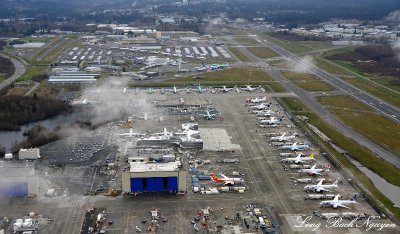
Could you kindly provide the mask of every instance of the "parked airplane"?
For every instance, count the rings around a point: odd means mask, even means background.
[[[197,85],[195,89],[193,89],[193,90],[199,93],[202,93],[206,91],[207,89],[202,87],[199,83],[198,87]]]
[[[278,119],[277,117],[270,117],[269,119],[265,119],[260,121],[261,124],[269,124],[267,125],[277,124],[281,122],[281,120],[282,122],[284,118],[282,115],[282,117]]]
[[[272,141],[276,141],[280,142],[289,141],[295,138],[296,136],[294,132],[291,136],[286,136],[286,132],[284,133],[280,136],[274,136],[269,139]]]
[[[147,88],[146,92],[149,94],[152,94],[156,91],[152,88]]]
[[[266,96],[262,97],[263,98],[258,97],[250,99],[250,102],[253,103],[257,103],[266,102],[267,99]]]
[[[216,114],[212,114],[209,110],[206,110],[205,114],[199,114],[208,120],[213,120],[215,115]]]
[[[243,184],[244,182],[245,181],[241,178],[230,178],[228,177],[223,174],[221,174],[222,178],[215,176],[215,174],[211,174],[211,177],[213,181],[220,183],[224,183],[226,185]]]
[[[229,68],[229,64],[212,64],[210,67],[212,70],[221,69]]]
[[[304,188],[305,191],[308,192],[310,191],[315,192],[319,192],[323,191],[330,192],[332,188],[333,189],[338,188],[338,180],[337,180],[331,184],[327,184],[323,185],[322,182],[323,184],[324,179],[321,179],[317,185],[306,185]]]
[[[316,164],[314,165],[312,165],[314,166],[308,169],[304,169],[304,168],[299,170],[298,172],[301,174],[316,175],[322,175],[322,171],[323,172],[329,169],[330,167],[331,166],[326,166],[323,168],[316,168]]]
[[[85,100],[75,100],[71,102],[71,105],[85,105],[94,103],[98,103],[95,101],[91,101],[87,99],[83,99]]]
[[[183,89],[177,89],[176,85],[175,87],[174,85],[171,89],[167,89],[167,91],[171,92],[176,94],[177,93],[185,90]]]
[[[334,208],[338,208],[341,207],[350,209],[350,207],[345,205],[348,205],[357,204],[356,199],[357,194],[355,194],[349,199],[351,200],[339,200],[340,195],[338,193],[333,200],[321,201],[319,204],[322,206],[330,206]]]
[[[298,145],[297,142],[296,142],[291,145],[286,145],[278,147],[278,149],[287,150],[297,151],[298,150],[307,150],[309,148],[308,144],[302,144]]]
[[[254,88],[249,85],[245,86],[247,87],[242,88],[243,90],[251,92],[255,91],[257,88]]]
[[[314,157],[314,153],[313,153],[307,157],[302,157],[302,153],[300,153],[296,156],[298,157],[286,158],[280,160],[281,162],[290,163],[294,163],[298,164],[299,163],[303,163],[313,161],[315,161]]]
[[[270,117],[279,112],[277,112],[270,110],[263,111],[265,110],[261,111],[260,110],[257,114],[258,116],[263,117]]]
[[[144,134],[138,133],[134,133],[132,128],[131,127],[128,133],[126,133],[116,134],[119,136],[125,136],[130,138],[134,136],[141,136]]]
[[[222,88],[218,89],[221,91],[227,93],[231,91],[232,90],[234,89],[232,88],[227,88],[226,86],[222,86]]]
[[[155,115],[149,116],[147,112],[145,112],[143,116],[135,115],[131,115],[134,117],[139,118],[145,120],[151,119],[156,117],[159,115]]]
[[[251,108],[249,109],[253,109],[262,110],[270,108],[270,106],[273,104],[271,103],[261,103],[261,104],[249,107]]]

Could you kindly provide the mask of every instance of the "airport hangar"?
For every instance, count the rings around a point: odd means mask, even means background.
[[[181,169],[179,160],[174,162],[162,163],[130,162],[130,169],[122,173],[122,191],[125,193],[159,192],[182,193],[186,193],[186,171]]]

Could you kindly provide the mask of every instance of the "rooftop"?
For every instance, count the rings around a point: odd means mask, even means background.
[[[143,172],[158,171],[162,172],[169,171],[178,171],[180,162],[178,161],[174,161],[176,162],[160,163],[146,163],[134,162],[130,163],[130,172]]]

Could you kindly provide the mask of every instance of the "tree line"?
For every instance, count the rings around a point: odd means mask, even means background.
[[[66,103],[59,100],[47,98],[42,98],[35,96],[31,97],[27,96],[0,96],[0,130],[20,130],[20,125],[45,119],[71,110],[71,107]]]

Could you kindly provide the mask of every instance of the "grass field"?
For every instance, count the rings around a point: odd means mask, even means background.
[[[259,43],[255,40],[251,38],[247,37],[237,37],[233,39],[237,40],[236,41],[244,45],[259,45]]]
[[[329,97],[316,97],[321,104],[328,106],[328,110],[340,118],[344,122],[351,127],[384,148],[400,156],[400,144],[397,142],[400,138],[400,126],[387,117],[375,113],[371,108],[348,96],[338,96],[340,97],[333,96]]]
[[[339,53],[348,52],[354,49],[356,47],[349,47],[347,48],[340,49],[324,52],[321,56],[316,58],[315,60],[318,66],[327,71],[331,73],[340,75],[344,79],[348,82],[361,89],[364,90],[381,99],[396,106],[400,107],[400,86],[391,82],[398,78],[387,76],[383,76],[375,74],[366,74],[357,69],[351,62],[338,60],[328,60],[324,57],[334,54]]]
[[[229,49],[232,53],[233,54],[241,61],[245,62],[249,62],[250,60],[247,56],[240,52],[238,48],[233,47],[229,47]]]
[[[187,83],[191,83],[199,81],[204,82],[221,82],[219,81],[226,82],[258,82],[273,81],[272,77],[271,77],[266,73],[261,70],[257,70],[253,68],[232,68],[213,72],[209,72],[198,76],[194,76],[176,79],[176,81]]]
[[[378,158],[370,151],[368,149],[361,146],[356,142],[349,138],[347,138],[330,125],[325,122],[318,116],[308,110],[298,99],[291,97],[284,97],[280,100],[287,105],[295,115],[303,115],[309,117],[309,123],[316,127],[330,138],[333,143],[344,149],[355,159],[365,166],[379,175],[393,185],[400,186],[400,175],[396,167]],[[368,177],[367,177],[357,168],[343,155],[338,153],[327,143],[323,142],[324,145],[336,159],[340,161],[363,185],[367,187],[370,192],[392,212],[398,218],[400,218],[400,209],[393,207],[394,204],[377,189],[375,187]]]
[[[25,72],[17,81],[22,81],[31,80],[34,75],[37,75],[42,73],[48,70],[48,67],[46,66],[29,66],[31,67],[26,67],[26,71]]]
[[[307,73],[303,73],[290,71],[285,71],[281,73],[284,76],[288,79],[292,81],[297,81],[301,80],[306,81],[314,81],[318,80],[316,76],[312,74]]]
[[[291,66],[289,61],[283,59],[279,59],[278,60],[274,60],[267,62],[271,65],[279,68],[289,68]]]
[[[270,58],[278,56],[279,55],[275,52],[267,48],[263,47],[248,47],[247,49],[255,55],[260,58]]]
[[[47,43],[54,39],[53,37],[23,37],[25,38],[21,38],[18,40],[29,42],[40,42]]]
[[[327,92],[336,90],[334,87],[327,83],[323,81],[306,81],[304,82],[296,82],[295,84],[301,88],[307,91],[314,92]]]
[[[7,94],[6,95],[20,96],[24,96],[27,91],[32,87],[28,86],[19,86],[17,87],[13,87],[9,89],[8,90]]]
[[[158,82],[149,83],[145,83],[142,85],[135,84],[131,84],[131,86],[143,86],[164,87],[176,85],[189,85],[200,84],[206,86],[221,86],[226,85],[230,86],[241,85],[257,85],[268,86],[267,90],[271,90],[275,92],[281,92],[285,91],[284,87],[283,87],[277,82],[272,79],[268,74],[261,70],[256,70],[253,68],[232,68],[213,72],[209,72],[196,76],[185,77],[174,79],[166,80]]]
[[[371,108],[366,105],[355,100],[352,97],[348,96],[319,96],[321,97],[317,97],[317,99],[322,105],[330,107],[334,107],[344,109],[358,110],[365,111],[373,111]]]
[[[43,81],[36,92],[35,92],[37,96],[42,97],[51,97],[55,98],[58,95],[59,91],[52,87],[48,85],[44,82]]]

